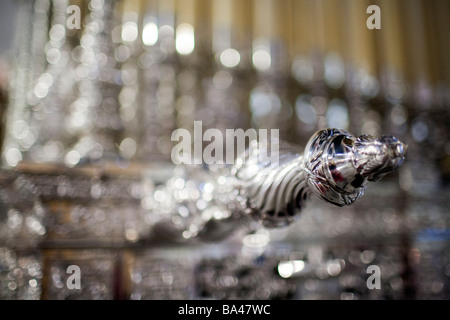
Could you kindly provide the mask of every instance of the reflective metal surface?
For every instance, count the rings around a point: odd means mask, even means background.
[[[355,0],[18,0],[11,0],[0,9],[1,37],[9,32],[12,41],[1,41],[0,70],[1,163],[0,178],[0,299],[450,299],[450,213],[448,203],[450,172],[450,93],[449,0],[379,0],[382,29],[367,29],[367,1]],[[278,164],[238,162],[233,166],[177,166],[171,161],[172,133],[179,127],[193,133],[195,121],[202,121],[204,129],[278,129],[280,141]],[[68,29],[68,4],[80,6],[81,29]],[[69,265],[81,267],[81,290],[67,287]],[[380,289],[369,289],[367,268],[376,265],[381,271]],[[257,159],[262,147],[257,145],[237,160]],[[9,52],[2,49],[7,43],[15,43]],[[13,6],[17,15],[7,10]]]
[[[376,181],[386,174],[395,170],[403,163],[406,153],[406,146],[394,137],[384,137],[376,138],[366,135],[356,138],[344,130],[336,129],[325,129],[315,133],[310,139],[303,154],[299,149],[285,143],[273,142],[279,144],[276,164],[258,159],[261,153],[267,154],[268,147],[257,146],[241,159],[237,160],[237,164],[231,170],[237,179],[236,186],[239,190],[238,194],[244,198],[242,211],[250,209],[252,214],[267,227],[288,226],[305,206],[311,192],[327,202],[340,206],[351,204],[363,195],[368,181]]]
[[[308,173],[308,184],[314,192],[326,201],[339,206],[348,205],[352,203],[363,195],[368,181],[377,181],[388,173],[398,169],[405,159],[407,146],[393,137],[383,136],[379,138],[375,138],[369,135],[363,135],[357,138],[345,131],[338,129],[327,129],[318,132],[308,142],[305,152],[305,166]]]

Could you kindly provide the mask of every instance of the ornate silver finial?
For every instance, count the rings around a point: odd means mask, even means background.
[[[341,129],[325,129],[317,132],[311,137],[303,154],[300,149],[289,145],[280,144],[279,153],[279,163],[275,166],[255,160],[259,153],[265,151],[257,148],[246,155],[245,161],[238,162],[234,169],[240,192],[246,199],[246,210],[256,217],[265,227],[278,227],[290,224],[304,206],[310,194],[315,194],[325,201],[338,206],[350,205],[364,194],[367,181],[377,181],[386,174],[395,170],[404,162],[407,147],[394,137],[386,136],[375,138],[368,135],[363,135],[358,138]]]
[[[345,131],[337,129],[325,129],[314,134],[307,144],[304,155],[305,170],[308,174],[308,184],[312,191],[325,201],[340,206],[349,205],[355,201],[363,195],[368,181],[376,181],[388,173],[394,171],[404,162],[407,146],[394,137],[384,136],[377,138],[367,135],[363,135],[357,138]]]
[[[366,135],[356,138],[344,130],[336,129],[325,129],[317,132],[310,139],[304,152],[299,148],[283,142],[273,141],[269,144],[251,141],[250,148],[236,159],[235,164],[230,167],[216,166],[189,169],[184,168],[182,177],[175,177],[161,189],[172,201],[164,200],[164,203],[173,203],[172,214],[165,215],[159,226],[163,226],[164,234],[182,234],[185,239],[196,237],[206,241],[223,239],[250,221],[256,220],[262,225],[269,228],[286,226],[296,220],[311,194],[315,195],[327,202],[339,206],[350,205],[363,195],[368,181],[376,181],[386,174],[395,170],[402,164],[406,153],[406,146],[395,138],[387,136],[376,138]],[[180,180],[180,190],[171,186],[171,182]],[[192,198],[180,196],[177,191],[196,196]],[[270,157],[261,156],[271,153]]]

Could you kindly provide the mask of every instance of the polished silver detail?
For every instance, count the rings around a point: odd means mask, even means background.
[[[232,171],[237,180],[237,185],[242,194],[246,197],[246,210],[250,209],[251,214],[266,227],[275,227],[286,226],[293,222],[306,203],[311,193],[315,195],[329,203],[339,206],[350,205],[363,195],[368,181],[377,181],[388,173],[397,169],[405,159],[407,146],[392,136],[384,136],[377,138],[367,135],[363,135],[358,138],[341,129],[325,129],[317,132],[311,137],[303,154],[300,148],[280,142],[279,151],[279,164],[275,165],[257,160],[259,152],[266,151],[256,148],[243,156],[244,161],[238,161]]]
[[[251,141],[249,148],[235,159],[235,164],[231,166],[221,165],[176,167],[179,173],[158,189],[159,195],[154,199],[162,199],[160,203],[156,203],[154,207],[165,213],[161,215],[154,228],[175,241],[184,241],[194,238],[206,241],[216,241],[227,237],[238,230],[246,229],[253,230],[254,225],[272,228],[288,226],[296,220],[312,194],[327,202],[339,206],[350,205],[363,195],[368,181],[375,181],[398,168],[405,158],[407,146],[395,138],[387,136],[376,138],[366,135],[356,138],[344,130],[336,129],[325,129],[317,132],[311,137],[304,151],[300,148],[284,142],[272,140],[270,144]]]
[[[338,206],[350,205],[364,194],[368,181],[377,181],[388,173],[394,171],[403,163],[407,150],[407,146],[392,136],[384,136],[377,138],[367,135],[363,135],[357,138],[345,131],[338,129],[327,129],[316,132],[309,141],[305,149],[304,158],[305,169],[308,174],[308,184],[311,190],[322,199]]]
[[[301,149],[283,142],[276,141],[272,143],[278,143],[278,163],[274,163],[260,160],[260,153],[266,153],[268,148],[259,146],[255,143],[250,147],[248,152],[240,159],[236,163],[231,172],[235,176],[237,185],[241,195],[246,198],[245,205],[245,210],[253,216],[266,227],[279,227],[288,225],[294,221],[298,210],[302,208],[304,201],[308,198],[309,194],[307,182],[307,174],[305,168]]]

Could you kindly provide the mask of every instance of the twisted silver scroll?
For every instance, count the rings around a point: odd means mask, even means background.
[[[336,129],[325,129],[317,132],[311,137],[304,151],[297,147],[281,142],[272,142],[278,144],[278,148],[252,141],[249,149],[237,158],[234,165],[229,168],[220,168],[198,169],[202,172],[193,172],[191,176],[185,170],[184,178],[193,185],[193,180],[198,180],[199,199],[203,199],[203,192],[209,192],[208,204],[200,209],[187,201],[183,201],[184,208],[194,208],[185,212],[183,221],[177,230],[182,231],[195,229],[195,235],[203,239],[219,239],[225,237],[249,219],[259,221],[263,226],[271,228],[286,226],[293,223],[312,194],[327,202],[339,206],[350,205],[364,194],[368,181],[377,181],[388,173],[394,171],[404,162],[407,146],[392,136],[373,137],[365,134],[357,138],[344,130]],[[270,150],[279,150],[269,158],[277,158],[277,162],[269,161],[267,157],[261,157],[261,153],[268,154]],[[220,214],[205,214],[205,210],[214,210]],[[194,220],[197,227],[192,228]],[[204,189],[204,183],[209,187]]]

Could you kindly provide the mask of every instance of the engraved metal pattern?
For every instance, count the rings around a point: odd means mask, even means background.
[[[247,153],[232,170],[237,180],[237,185],[241,192],[246,198],[246,211],[254,216],[266,227],[277,227],[289,225],[305,205],[311,193],[332,204],[339,206],[350,205],[363,195],[368,181],[376,181],[388,173],[397,169],[404,160],[407,148],[403,143],[391,136],[384,136],[377,138],[367,135],[363,135],[358,138],[341,129],[326,129],[319,131],[312,136],[307,145],[304,153],[298,148],[285,144],[280,143],[279,152],[279,162],[275,165],[257,160],[259,153],[267,151],[257,147]]]

